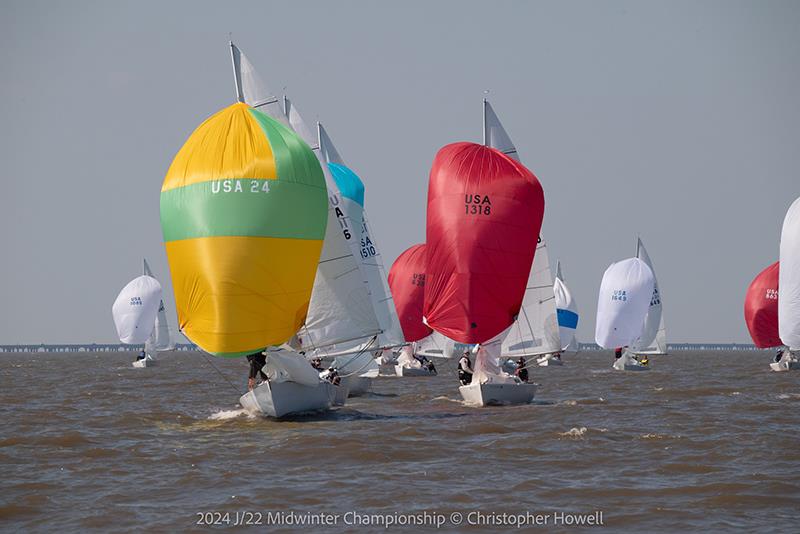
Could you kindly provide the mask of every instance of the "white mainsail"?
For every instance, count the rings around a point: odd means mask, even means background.
[[[364,204],[364,189],[360,178],[347,167],[321,123],[318,124],[320,151],[324,159],[328,164],[335,180],[339,186],[343,204],[353,224],[361,226],[358,257],[361,261],[362,272],[366,278],[374,310],[382,331],[378,338],[378,347],[399,346],[405,342],[391,292],[388,285],[387,276],[380,251],[370,229]]]
[[[641,336],[653,292],[654,282],[652,271],[646,263],[638,258],[630,258],[613,264],[605,271],[599,290],[595,338],[597,344],[606,349],[629,346]]]
[[[162,289],[160,284],[154,277],[142,275],[129,282],[120,292],[112,307],[112,314],[120,342],[127,344],[138,344],[146,342],[153,331],[160,301],[162,296]]]
[[[159,301],[159,306],[155,321],[153,332],[147,342],[149,349],[159,351],[166,351],[173,350],[175,346],[170,334],[169,326],[164,304],[163,298]],[[155,278],[145,258],[143,261],[143,274]]]
[[[501,353],[503,357],[535,356],[560,352],[562,348],[557,320],[556,305],[546,243],[540,239],[535,254],[521,308],[517,317],[502,340]]]
[[[576,336],[576,330],[579,319],[577,304],[566,284],[562,274],[560,260],[557,264],[556,278],[553,285],[553,289],[555,298],[557,318],[562,347],[563,351],[578,352],[578,344]]]
[[[356,342],[380,333],[380,327],[372,307],[369,291],[356,257],[358,239],[355,227],[341,207],[341,195],[319,150],[319,140],[306,125],[296,108],[287,98],[282,103],[267,89],[246,57],[235,44],[231,43],[234,73],[237,84],[237,95],[246,103],[289,125],[312,148],[318,159],[325,177],[329,199],[329,207],[327,228],[305,324],[297,334],[296,338],[300,348],[308,350],[322,349],[342,343]]]
[[[483,101],[483,144],[496,149],[506,155],[518,161],[520,161],[516,148],[500,121],[489,102],[485,98]]]
[[[453,357],[454,351],[454,341],[435,331],[434,330],[431,334],[413,343],[413,353],[420,356],[439,358],[449,358]]]
[[[791,205],[785,217],[782,229],[780,243],[780,256],[778,310],[779,336],[784,344],[792,351],[800,351],[800,198],[797,198]]]
[[[667,354],[666,335],[663,314],[663,308],[661,296],[652,262],[640,238],[637,237],[637,244],[636,257],[644,261],[653,273],[654,288],[642,335],[634,344],[633,348],[633,352],[637,354]]]

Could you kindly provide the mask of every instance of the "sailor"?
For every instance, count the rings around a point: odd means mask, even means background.
[[[145,350],[142,350],[137,357],[137,361],[142,360],[143,360],[147,357],[146,356]]]
[[[256,377],[259,373],[263,381],[269,379],[262,369],[266,363],[266,356],[265,351],[260,351],[246,356],[249,363],[248,390],[250,391],[254,390]]]
[[[649,361],[648,357],[645,355],[644,355],[637,359],[641,365],[648,365]]]
[[[515,371],[515,375],[523,382],[528,382],[529,377],[528,370],[526,367],[526,360],[522,357],[520,357],[517,362],[517,368]]]
[[[776,363],[780,362],[781,359],[783,355],[783,350],[781,349],[779,349],[774,359],[774,360]]]
[[[327,375],[324,377],[329,381],[334,385],[339,387],[341,379],[336,368],[330,367],[327,371]]]
[[[559,360],[559,361],[561,360],[561,356],[559,352],[557,352],[553,354],[552,359]]]
[[[473,374],[473,370],[471,366],[471,362],[469,358],[469,352],[467,349],[463,354],[459,361],[458,366],[458,377],[461,385],[467,385],[471,383]]]
[[[318,371],[322,371],[323,370],[321,358],[317,357],[311,360],[311,365],[314,369]]]
[[[621,358],[623,349],[621,348],[623,347],[619,347],[615,349],[615,359],[617,359]]]

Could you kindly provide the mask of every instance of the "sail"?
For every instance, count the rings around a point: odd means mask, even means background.
[[[455,343],[438,332],[433,331],[427,336],[421,339],[413,344],[413,353],[420,356],[442,358],[452,358],[455,354]]]
[[[780,290],[778,303],[779,325],[779,335],[784,344],[793,351],[800,350],[800,197],[791,205],[785,217],[781,233],[780,252],[779,286]]]
[[[538,180],[525,166],[493,149],[473,143],[460,142],[448,145],[439,150],[434,160],[430,175],[427,210],[426,249],[427,256],[424,316],[430,327],[455,341],[463,343],[480,343],[494,337],[511,325],[520,308],[533,261],[544,212],[544,194]]]
[[[778,328],[779,290],[779,268],[780,262],[776,262],[763,270],[753,279],[746,292],[744,307],[744,314],[747,327],[754,344],[760,348],[765,348],[781,346],[782,344]]]
[[[519,162],[520,161],[517,152],[516,148],[501,123],[494,111],[490,103],[485,99],[483,100],[484,122],[484,145],[494,148]]]
[[[292,131],[277,121],[243,103],[236,103],[213,115],[195,130],[175,157],[164,180],[161,195],[161,221],[175,296],[179,328],[191,341],[209,353],[222,356],[240,356],[283,343],[299,329],[305,318],[326,229],[326,190],[322,170],[312,150]]]
[[[560,339],[552,277],[549,265],[549,259],[546,243],[540,239],[531,269],[521,308],[517,318],[502,341],[501,352],[503,357],[531,356],[559,352],[562,348]]]
[[[560,261],[557,264],[557,272],[553,287],[556,306],[557,318],[562,349],[566,351],[577,351],[576,329],[578,324],[579,318],[577,304],[571,293],[565,283],[562,275]]]
[[[379,346],[384,347],[400,345],[404,340],[393,297],[388,285],[387,276],[379,248],[371,232],[364,204],[365,192],[363,183],[356,173],[346,166],[323,126],[318,123],[320,151],[327,164],[340,193],[342,203],[353,224],[360,227],[357,258],[361,263],[361,270],[366,279],[374,311],[380,327]]]
[[[653,293],[645,322],[641,338],[635,342],[634,353],[662,354],[666,354],[667,349],[666,344],[666,334],[663,315],[662,301],[654,268],[649,256],[640,238],[637,238],[637,246],[636,257],[644,261],[653,273],[654,286]]]
[[[230,42],[232,60],[238,101],[245,103],[287,126],[288,122],[283,112],[280,100],[267,86],[260,77],[248,59],[234,43]]]
[[[112,306],[112,314],[120,342],[128,344],[138,344],[146,342],[152,333],[158,309],[158,305],[162,295],[162,288],[157,280],[149,276],[143,275],[129,282],[120,292]]]
[[[342,207],[342,197],[319,149],[319,140],[316,132],[309,128],[292,102],[284,96],[282,107],[244,55],[235,45],[231,44],[235,78],[239,76],[245,102],[252,105],[267,102],[263,109],[272,117],[280,121],[286,121],[295,132],[311,147],[321,167],[328,196],[328,211],[326,231],[305,323],[295,338],[294,348],[306,350],[348,350],[379,332],[380,328],[372,306],[369,290],[357,260],[360,224],[355,224]],[[342,344],[346,347],[336,347]]]
[[[425,279],[425,244],[417,244],[405,250],[395,261],[389,270],[388,283],[391,289],[405,341],[415,342],[429,335],[432,331],[430,327],[423,323],[422,319]]]
[[[654,282],[652,272],[645,262],[637,258],[631,258],[613,264],[605,271],[599,291],[595,338],[598,345],[607,349],[628,346],[641,336],[645,320],[653,293]]]
[[[160,301],[158,311],[156,317],[154,329],[148,341],[151,350],[164,351],[173,350],[175,347],[170,335],[170,331],[166,314],[163,298]],[[154,277],[146,259],[143,259],[143,274],[149,276]]]

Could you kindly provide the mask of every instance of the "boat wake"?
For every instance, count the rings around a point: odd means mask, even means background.
[[[216,412],[212,414],[208,417],[209,420],[222,421],[226,420],[235,419],[244,416],[249,419],[254,419],[255,415],[242,408],[238,409],[230,410],[221,410]]]

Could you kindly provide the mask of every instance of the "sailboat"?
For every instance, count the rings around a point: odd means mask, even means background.
[[[171,337],[163,299],[159,302],[158,312],[156,316],[154,328],[149,338],[145,343],[145,356],[136,360],[132,363],[133,367],[140,368],[156,366],[158,361],[154,358],[154,353],[172,350],[174,349],[174,344]],[[148,264],[146,258],[143,261],[143,274],[155,278]]]
[[[648,370],[649,366],[641,364],[627,348],[641,337],[654,289],[654,278],[651,268],[642,260],[635,257],[614,263],[605,271],[599,290],[595,337],[598,345],[605,349],[623,348],[621,356],[616,359],[613,366],[615,370],[635,371]]]
[[[509,330],[501,345],[501,358],[536,357],[538,366],[562,365],[560,334],[558,328],[552,275],[550,269],[546,242],[539,236],[533,264],[531,268],[522,307],[514,324]],[[488,100],[483,98],[483,144],[495,149],[516,161],[521,162],[516,148]]]
[[[369,386],[371,372],[362,362],[362,355],[375,348],[381,328],[374,310],[368,281],[360,261],[361,221],[356,221],[345,209],[345,195],[333,175],[321,148],[323,131],[320,124],[314,133],[307,125],[292,102],[286,96],[281,100],[274,96],[258,76],[251,63],[236,45],[230,43],[238,98],[256,107],[261,106],[271,117],[289,126],[312,150],[323,173],[328,199],[328,224],[306,319],[288,345],[310,360],[323,357],[345,367],[337,371],[341,379],[335,404],[342,404],[352,386],[354,395]],[[361,185],[361,195],[363,199],[363,185],[352,180],[355,174],[343,177],[348,180],[346,192],[353,197],[359,196],[357,185]]]
[[[578,352],[578,344],[575,332],[578,324],[579,318],[577,304],[566,284],[565,279],[562,273],[560,260],[557,263],[556,276],[553,287],[556,305],[557,317],[562,348],[563,352]]]
[[[175,157],[163,182],[161,196],[161,222],[171,274],[180,331],[202,350],[219,357],[240,357],[263,351],[267,357],[263,371],[270,378],[238,399],[245,409],[277,418],[297,413],[329,409],[335,397],[335,386],[321,378],[302,355],[280,346],[293,336],[305,321],[327,225],[328,204],[324,176],[318,161],[309,146],[286,126],[240,101],[212,115],[191,134]]]
[[[459,343],[480,345],[476,356],[471,383],[460,387],[459,392],[467,403],[480,405],[497,404],[514,404],[530,402],[535,394],[535,385],[522,382],[502,371],[500,364],[502,338],[519,313],[533,262],[544,213],[544,194],[538,179],[520,162],[499,150],[482,144],[459,142],[442,147],[435,156],[429,179],[426,233],[426,274],[423,313],[425,322],[434,330]]]
[[[779,335],[778,299],[779,295],[779,276],[780,262],[777,261],[764,269],[755,277],[748,287],[745,297],[744,308],[744,316],[746,325],[755,346],[762,349],[781,347],[783,344]],[[780,360],[783,355],[782,349],[777,361],[772,363],[771,367],[777,371],[781,370]]]
[[[162,295],[162,289],[160,283],[153,277],[145,274],[130,281],[119,293],[112,307],[112,314],[119,339],[124,344],[137,344],[146,343],[151,337],[155,328]],[[134,367],[148,367],[155,363],[147,365],[147,356],[134,363]],[[137,365],[138,361],[143,364]]]
[[[416,244],[401,253],[391,266],[388,277],[388,282],[396,307],[405,345],[401,349],[394,370],[396,376],[431,376],[437,373],[433,370],[423,366],[421,360],[429,355],[421,355],[418,351],[417,343],[427,339],[434,334],[433,330],[423,322],[423,311],[425,280],[426,253],[424,244]],[[435,356],[443,357],[443,351]]]
[[[663,310],[662,295],[660,291],[652,262],[643,244],[642,239],[637,236],[636,257],[640,259],[646,263],[653,273],[654,286],[653,293],[641,337],[635,342],[632,348],[632,352],[637,355],[667,355],[666,331],[664,323]]]
[[[778,326],[780,339],[786,347],[780,360],[771,366],[774,371],[800,370],[800,362],[798,358],[800,354],[800,197],[791,205],[786,215],[782,228],[780,244],[780,257],[778,305]]]

